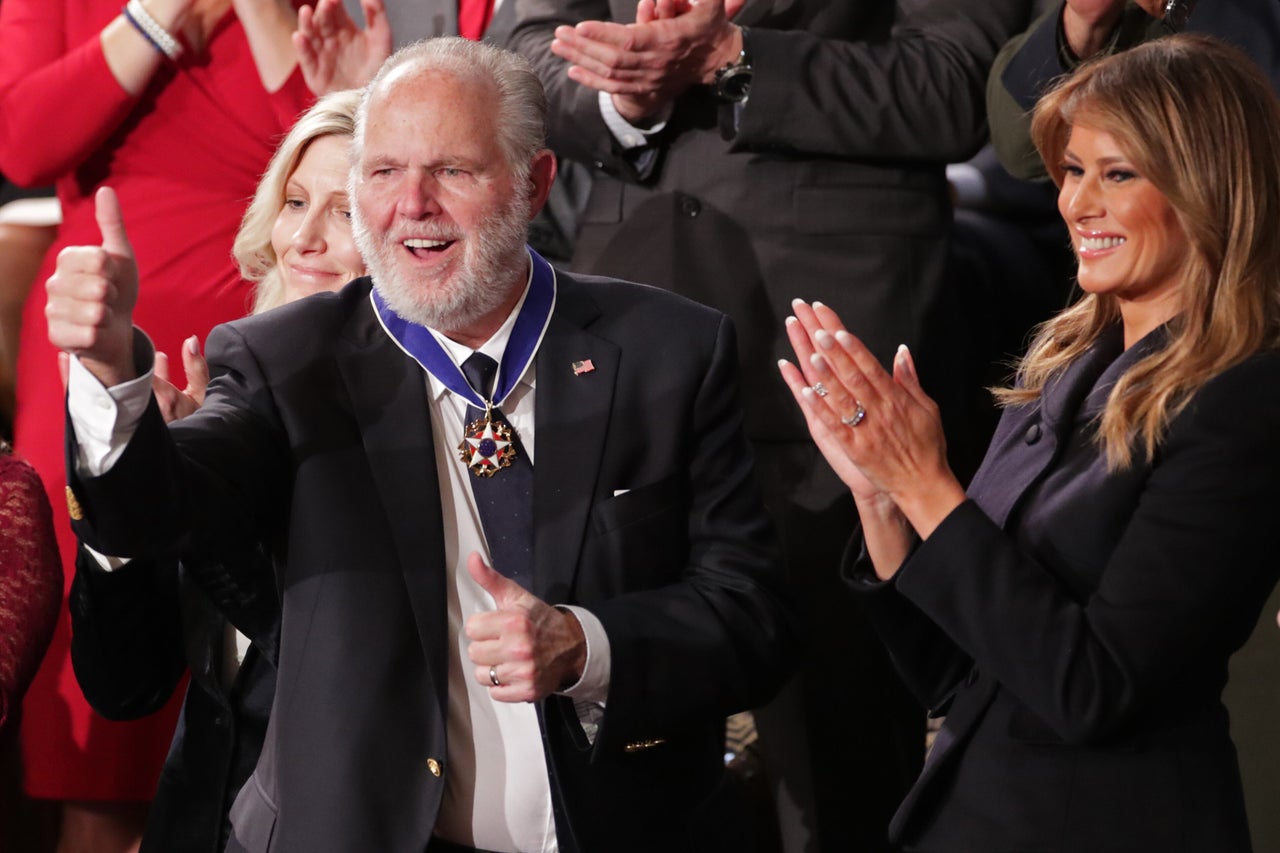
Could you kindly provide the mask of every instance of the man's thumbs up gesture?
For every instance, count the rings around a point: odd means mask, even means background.
[[[79,357],[84,365],[108,388],[137,377],[133,357],[132,312],[138,298],[138,271],[125,230],[119,202],[113,190],[104,186],[95,194],[96,216],[102,239],[101,246],[76,246],[64,248],[58,255],[55,273],[48,280],[46,314],[50,340],[55,346]]]
[[[581,677],[586,659],[586,638],[576,616],[546,604],[512,580],[498,573],[475,552],[468,557],[468,570],[474,580],[495,598],[496,610],[472,615],[466,622],[465,633],[471,641],[468,652],[471,661],[476,664],[475,677],[483,685],[490,688],[491,696],[499,702],[532,702],[573,684]]]

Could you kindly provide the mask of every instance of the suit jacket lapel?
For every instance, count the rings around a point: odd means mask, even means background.
[[[598,313],[598,308],[582,290],[558,272],[560,282],[555,312],[537,355],[537,374],[534,497],[535,536],[533,593],[552,603],[567,601],[571,589],[599,473],[616,380],[619,354],[616,344],[591,334],[584,329]],[[572,363],[590,359],[593,370],[575,375]]]
[[[447,684],[445,598],[444,543],[438,480],[424,376],[420,367],[400,351],[381,329],[367,299],[356,313],[338,347],[336,359],[358,423],[365,452],[394,539],[424,651],[439,690],[443,691]]]
[[[1020,499],[1058,457],[1058,453],[1074,427],[1083,402],[1108,364],[1114,362],[1122,344],[1117,328],[1114,336],[1109,329],[1100,342],[1046,384],[1040,399],[1026,406],[1009,409],[1003,415],[983,464],[968,488],[968,493],[994,522],[1003,527]]]

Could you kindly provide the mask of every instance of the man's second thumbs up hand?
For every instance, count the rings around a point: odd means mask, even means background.
[[[58,255],[55,273],[47,281],[46,316],[50,341],[57,347],[75,355],[107,388],[137,377],[133,356],[132,313],[138,297],[138,271],[124,225],[120,204],[113,190],[103,186],[95,197],[95,212],[102,238],[100,246],[73,246],[65,248]]]

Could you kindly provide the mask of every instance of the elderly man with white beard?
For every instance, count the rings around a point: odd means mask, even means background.
[[[203,409],[166,430],[150,394],[151,347],[130,320],[140,290],[121,213],[109,189],[97,199],[102,244],[66,250],[48,284],[49,337],[75,356],[69,392],[70,499],[79,535],[103,553],[163,556],[220,550],[253,536],[273,544],[282,603],[279,683],[262,760],[232,809],[232,851],[604,851],[748,849],[723,780],[723,718],[769,698],[791,667],[797,636],[742,431],[733,329],[722,314],[652,288],[556,271],[524,245],[525,227],[545,200],[556,166],[544,146],[546,98],[526,62],[497,49],[459,39],[435,39],[395,53],[368,87],[358,116],[351,184],[355,233],[371,274],[344,289],[215,329],[207,348],[214,377]]]

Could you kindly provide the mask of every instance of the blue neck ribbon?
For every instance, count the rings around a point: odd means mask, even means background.
[[[444,347],[426,327],[403,318],[390,309],[376,288],[372,290],[371,297],[376,315],[387,334],[426,371],[478,409],[498,408],[514,388],[536,353],[548,327],[556,299],[556,276],[550,264],[532,249],[527,247],[532,266],[532,273],[527,295],[514,324],[510,337],[500,360],[497,380],[491,400],[487,400],[469,385],[461,370]]]

